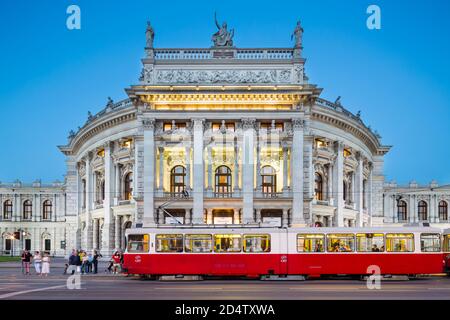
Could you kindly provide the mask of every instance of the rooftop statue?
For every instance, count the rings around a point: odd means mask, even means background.
[[[212,39],[213,42],[215,47],[229,47],[233,46],[233,42],[232,39],[234,35],[234,28],[229,31],[227,29],[227,23],[223,22],[221,27],[217,20],[216,13],[215,14],[215,23],[217,27],[219,30],[215,33],[213,34]]]
[[[149,21],[147,21],[146,38],[146,47],[149,48],[153,48],[154,35],[155,35],[154,31]]]
[[[291,40],[294,36],[295,38],[295,48],[300,48],[302,47],[302,43],[303,29],[301,26],[301,22],[299,21],[298,21],[295,29],[292,35],[291,36]]]

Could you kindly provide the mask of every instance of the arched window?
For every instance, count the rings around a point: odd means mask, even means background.
[[[23,219],[26,220],[30,220],[32,216],[32,202],[30,200],[26,200],[23,204]]]
[[[124,200],[131,200],[132,198],[132,193],[133,189],[132,186],[133,180],[133,176],[132,172],[128,172],[130,173],[127,173],[124,179]]]
[[[440,221],[444,221],[448,220],[448,205],[446,201],[440,201],[439,204],[439,219]]]
[[[317,172],[315,174],[315,199],[319,201],[323,201],[323,179],[321,174]]]
[[[43,206],[42,219],[45,220],[51,220],[52,212],[52,202],[50,200],[46,200],[45,202],[44,200]]]
[[[215,174],[215,192],[216,196],[222,197],[226,197],[230,195],[232,190],[231,187],[231,169],[226,166],[220,166],[216,169]]]
[[[419,221],[424,221],[428,220],[428,207],[426,202],[424,201],[420,201],[418,205],[418,213]]]
[[[397,216],[399,221],[407,221],[408,218],[407,213],[407,205],[405,201],[401,200],[397,202]]]
[[[86,180],[84,179],[80,182],[82,182],[82,208],[86,208]]]
[[[11,200],[6,200],[3,205],[3,218],[4,220],[8,220],[12,218],[13,206],[13,205]]]
[[[170,180],[170,192],[174,194],[182,194],[185,189],[185,183],[186,169],[182,166],[176,166],[171,169]]]
[[[263,194],[271,194],[276,193],[276,173],[273,167],[269,166],[264,166],[261,170],[262,186],[262,190]]]

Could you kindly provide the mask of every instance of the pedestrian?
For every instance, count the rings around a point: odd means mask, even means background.
[[[77,273],[81,273],[82,260],[82,256],[83,250],[79,250],[77,253],[78,258],[77,261],[77,268],[76,266]]]
[[[83,274],[87,273],[88,263],[88,257],[84,251],[81,256],[81,270],[82,274]]]
[[[92,253],[89,253],[87,259],[88,259],[87,264],[87,273],[91,273],[92,271],[93,257]]]
[[[102,257],[102,255],[95,250],[93,250],[93,273],[96,274],[98,273],[98,259]]]
[[[77,270],[78,263],[79,257],[77,252],[75,249],[73,251],[72,249],[72,253],[69,258],[68,265],[67,273],[71,274],[72,276]]]
[[[21,257],[22,261],[22,269],[24,274],[26,275],[30,275],[30,264],[32,256],[30,252],[28,250],[24,250]]]
[[[41,269],[42,257],[39,251],[36,251],[33,257],[34,266],[35,268],[36,274],[41,275]]]
[[[117,251],[113,254],[112,258],[113,264],[113,273],[116,274],[120,272],[120,268],[121,258],[119,251]]]
[[[50,258],[48,254],[46,253],[42,259],[42,275],[46,276],[47,277],[50,272]]]

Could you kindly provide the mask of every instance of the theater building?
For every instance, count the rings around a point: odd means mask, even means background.
[[[89,114],[87,121],[77,132],[71,132],[67,144],[59,147],[66,157],[67,171],[65,183],[54,191],[64,205],[60,207],[60,220],[54,215],[56,222],[65,220],[66,248],[100,249],[103,254],[125,246],[124,231],[131,227],[189,224],[198,225],[220,225],[239,224],[288,227],[301,226],[373,226],[404,223],[404,219],[395,219],[397,210],[392,201],[401,190],[389,187],[384,195],[383,157],[391,148],[382,143],[378,134],[365,125],[359,114],[353,114],[343,107],[338,99],[334,102],[323,100],[320,87],[310,82],[305,71],[305,59],[302,53],[302,28],[298,25],[294,32],[296,44],[291,48],[236,48],[232,42],[232,33],[222,27],[213,37],[213,46],[206,48],[153,48],[154,31],[149,24],[146,34],[146,45],[141,74],[135,85],[125,88],[127,99],[116,103],[110,99],[102,110],[94,115]],[[27,228],[41,219],[37,214],[31,221],[11,220],[17,228]],[[33,241],[41,241],[46,222],[39,222],[39,230]],[[63,232],[53,224],[53,231],[48,231],[57,241]],[[35,210],[40,213],[45,196],[41,197]],[[16,206],[22,206],[23,195],[13,200]],[[2,233],[7,222],[1,221]],[[447,188],[444,192],[447,198],[450,192]],[[443,222],[434,218],[430,222]],[[15,226],[8,224],[8,231]]]

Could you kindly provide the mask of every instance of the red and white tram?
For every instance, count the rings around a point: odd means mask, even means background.
[[[450,275],[450,229],[446,229],[443,233],[443,249],[445,265],[445,271],[449,277]]]
[[[127,230],[127,249],[124,255],[124,268],[127,273],[151,276],[174,275],[231,276],[260,277],[270,275],[286,276],[295,275],[309,276],[332,275],[366,275],[372,273],[368,266],[377,266],[382,274],[398,275],[435,274],[444,272],[444,256],[441,245],[442,239],[442,230],[428,227],[374,228],[254,228],[233,226],[220,228],[210,227],[139,228]]]

